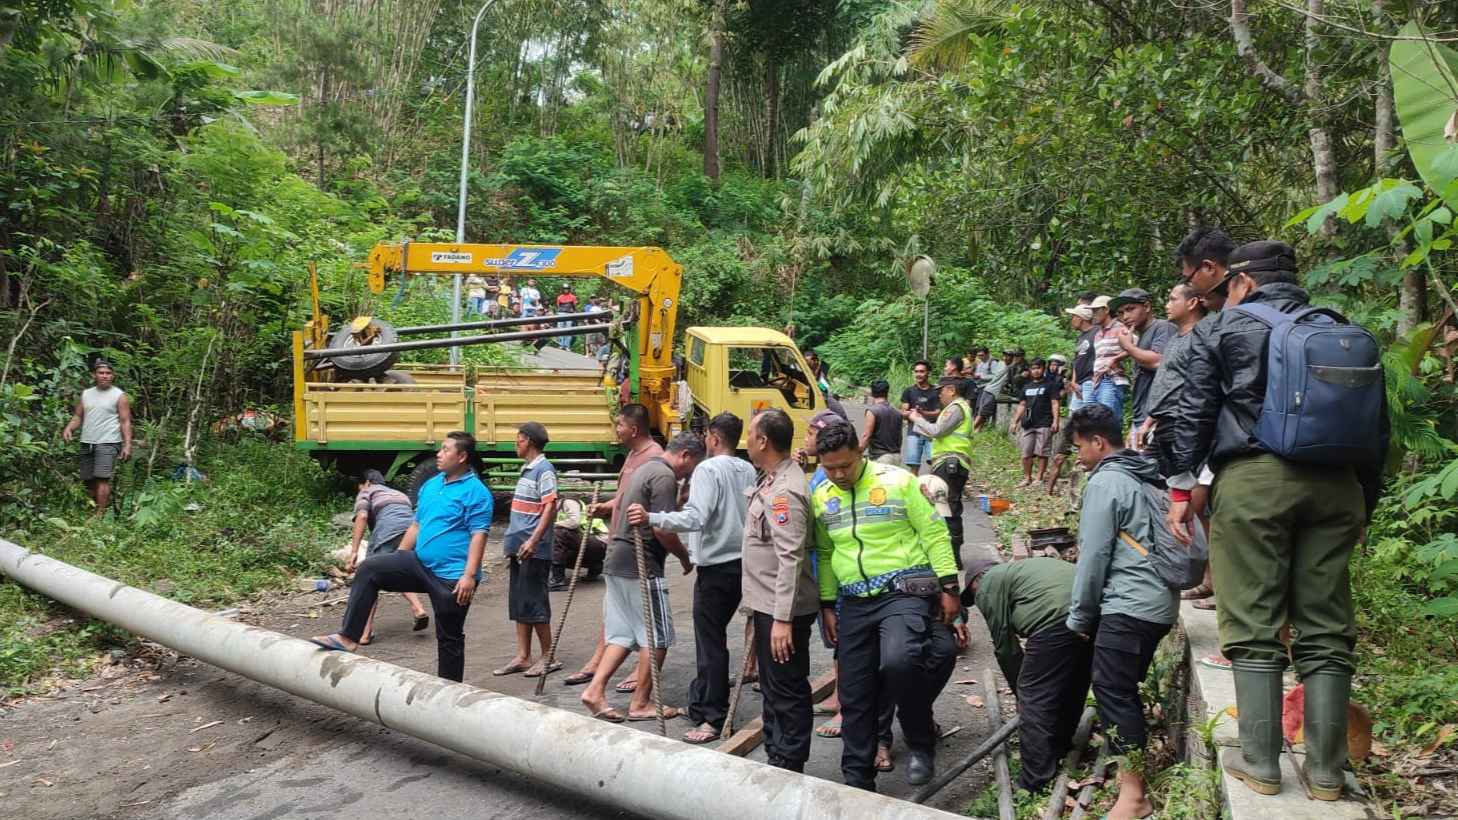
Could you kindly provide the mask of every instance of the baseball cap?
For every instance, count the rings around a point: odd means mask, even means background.
[[[829,426],[834,423],[843,421],[842,417],[838,414],[829,410],[822,410],[812,417],[809,423],[810,429],[817,431]]]
[[[1093,316],[1092,308],[1088,305],[1079,305],[1074,307],[1064,309],[1065,313],[1072,315],[1085,320],[1091,320]]]
[[[1104,295],[1099,295],[1087,306],[1091,309],[1108,308],[1111,300],[1111,297]]]
[[[940,516],[949,518],[952,514],[949,502],[949,489],[945,480],[935,475],[929,474],[920,477],[918,481],[921,492],[933,505]]]
[[[961,599],[964,606],[970,607],[975,604],[972,582],[990,569],[998,565],[999,561],[987,559],[979,559],[969,563],[964,576]]]
[[[1126,304],[1141,303],[1149,303],[1151,300],[1150,294],[1144,289],[1140,288],[1129,288],[1124,290],[1116,297],[1110,301],[1108,306],[1111,311],[1116,311]]]
[[[1266,271],[1297,271],[1296,253],[1291,246],[1283,242],[1271,240],[1261,240],[1240,245],[1230,254],[1227,271],[1233,274]]]
[[[960,390],[964,384],[964,380],[958,377],[950,376],[943,376],[937,384],[938,388],[952,387]]]
[[[1056,354],[1051,354],[1048,358],[1049,361],[1052,362],[1056,361],[1062,364],[1067,364],[1067,358],[1062,354]]]

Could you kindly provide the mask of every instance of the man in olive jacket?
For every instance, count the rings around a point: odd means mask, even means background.
[[[1022,764],[1017,787],[1038,792],[1056,776],[1058,763],[1070,747],[1090,686],[1091,643],[1067,628],[1065,621],[1069,613],[1075,570],[1072,564],[1057,558],[1038,557],[1010,563],[982,560],[970,563],[961,599],[966,607],[976,606],[986,622],[999,666],[1017,698],[1020,718],[1019,747]]]

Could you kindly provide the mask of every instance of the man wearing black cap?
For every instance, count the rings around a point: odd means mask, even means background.
[[[962,396],[963,382],[960,378],[944,377],[939,382],[942,409],[935,422],[929,422],[914,410],[911,416],[914,431],[932,440],[931,472],[944,480],[948,486],[950,513],[945,519],[950,535],[951,544],[958,568],[962,566],[961,549],[964,541],[963,492],[970,473],[972,457],[972,438],[974,426],[971,408]]]
[[[1123,327],[1117,336],[1121,349],[1134,361],[1133,398],[1133,424],[1130,437],[1133,449],[1143,450],[1143,444],[1137,434],[1148,414],[1147,409],[1149,391],[1166,345],[1176,333],[1175,326],[1168,321],[1155,318],[1151,305],[1150,293],[1141,288],[1128,288],[1110,302],[1110,309],[1118,316]]]
[[[1306,781],[1314,798],[1336,801],[1341,795],[1347,758],[1346,727],[1356,632],[1350,591],[1349,560],[1377,501],[1389,435],[1384,401],[1375,457],[1369,464],[1342,466],[1304,464],[1278,457],[1260,444],[1254,433],[1266,399],[1271,326],[1256,316],[1231,307],[1259,304],[1289,314],[1308,307],[1308,293],[1298,285],[1295,251],[1283,242],[1261,241],[1240,246],[1230,256],[1226,276],[1213,287],[1227,290],[1226,309],[1196,326],[1190,348],[1186,386],[1172,417],[1174,469],[1191,472],[1207,461],[1214,472],[1211,567],[1219,596],[1217,611],[1223,653],[1232,661],[1241,748],[1224,753],[1221,766],[1260,794],[1277,794],[1281,789],[1279,759],[1282,743],[1282,672],[1290,658],[1305,688]],[[1188,540],[1184,522],[1188,497],[1173,492],[1169,521],[1177,536]],[[1295,637],[1288,651],[1278,635],[1288,621]]]
[[[1056,776],[1058,763],[1070,746],[1090,687],[1092,644],[1066,627],[1075,575],[1074,566],[1060,559],[1040,557],[1009,563],[983,559],[969,564],[962,599],[964,606],[976,606],[985,619],[1000,668],[1018,700],[1021,767],[1017,787],[1037,792]]]

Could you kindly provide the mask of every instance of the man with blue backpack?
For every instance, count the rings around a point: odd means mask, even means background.
[[[1347,707],[1354,665],[1355,622],[1350,592],[1349,559],[1376,504],[1390,434],[1380,350],[1371,334],[1332,311],[1310,307],[1308,293],[1298,285],[1295,250],[1280,241],[1258,241],[1233,250],[1221,286],[1228,292],[1224,310],[1192,330],[1186,385],[1172,416],[1174,468],[1193,472],[1206,461],[1214,472],[1211,567],[1219,597],[1217,611],[1222,650],[1233,664],[1241,748],[1224,753],[1222,767],[1259,794],[1278,794],[1281,788],[1282,674],[1290,657],[1304,686],[1305,774],[1312,798],[1339,800],[1345,779]],[[1187,494],[1172,489],[1169,522],[1176,535],[1185,540]],[[1294,638],[1288,653],[1278,634],[1289,621]]]

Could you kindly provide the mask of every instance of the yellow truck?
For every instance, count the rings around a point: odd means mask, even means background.
[[[684,429],[701,430],[715,414],[726,410],[746,419],[757,409],[777,406],[795,419],[798,442],[813,415],[828,406],[795,342],[778,331],[752,327],[691,327],[684,332],[683,356],[676,360],[674,344],[682,268],[660,248],[473,244],[411,243],[375,245],[367,263],[371,291],[383,293],[387,275],[504,275],[544,279],[596,278],[614,286],[615,310],[606,314],[577,314],[578,327],[498,331],[533,324],[528,317],[394,330],[370,336],[376,325],[366,316],[333,331],[321,310],[315,282],[313,319],[293,334],[294,434],[296,446],[352,475],[372,466],[391,476],[406,475],[412,492],[435,471],[432,454],[449,431],[466,430],[476,436],[490,485],[503,492],[513,486],[520,463],[514,452],[516,427],[529,420],[544,423],[550,434],[549,454],[566,481],[612,480],[625,455],[614,436],[616,410],[630,400],[647,406],[656,436],[666,439]],[[609,338],[616,353],[606,364],[579,357],[583,366],[568,368],[494,367],[392,364],[382,379],[351,379],[339,363],[365,361],[378,368],[388,354],[411,349],[589,334]],[[454,331],[491,330],[490,335],[395,342],[399,335]]]

